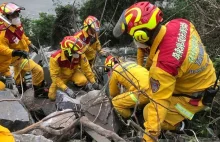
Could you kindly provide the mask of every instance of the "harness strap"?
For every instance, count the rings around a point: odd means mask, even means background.
[[[201,99],[203,95],[193,96],[194,95],[181,94],[174,94],[171,96],[178,97],[185,97],[193,99]]]

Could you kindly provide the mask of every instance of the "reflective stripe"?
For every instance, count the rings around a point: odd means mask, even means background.
[[[129,94],[131,98],[134,102],[138,102],[138,100],[134,94],[135,93],[130,92],[130,94]]]
[[[193,118],[194,114],[182,106],[181,104],[177,103],[175,106],[176,109],[184,116],[190,120]]]
[[[128,62],[128,63],[122,65],[122,67],[126,69],[127,70],[123,70],[119,72],[121,73],[125,72],[125,71],[135,67],[138,66],[136,63],[132,62]]]
[[[24,67],[28,62],[28,60],[26,59],[24,59],[20,66],[21,69],[25,68]]]

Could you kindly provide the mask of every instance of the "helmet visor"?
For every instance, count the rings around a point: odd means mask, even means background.
[[[101,31],[100,30],[100,24],[98,20],[96,20],[90,24],[90,27],[96,31],[97,32]]]
[[[125,16],[124,18],[125,11],[124,11],[118,21],[113,30],[113,33],[114,37],[118,38],[119,37],[126,31],[126,25]]]

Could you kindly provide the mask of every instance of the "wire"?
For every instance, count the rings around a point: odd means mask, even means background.
[[[105,0],[105,2],[103,10],[101,15],[100,22],[101,23],[104,13],[106,8],[107,0]]]
[[[120,0],[119,0],[116,7],[112,17],[108,24],[107,29],[106,27],[105,31],[103,31],[101,35],[100,34],[99,39],[107,30],[108,29],[109,29],[111,23],[115,15],[119,5]]]
[[[165,106],[155,101],[150,97],[143,91],[142,90],[138,90],[138,92],[142,93],[144,95],[149,98],[151,101],[161,106],[164,108],[172,112],[177,112],[169,109],[170,109],[164,106]],[[123,75],[120,72],[117,71],[118,70],[112,69],[114,71],[121,75],[123,78],[128,79]],[[105,67],[104,65],[100,65],[96,67]],[[123,98],[120,98],[116,100],[120,100],[120,99],[123,99],[124,97]],[[133,83],[132,82],[128,82],[131,83],[133,85]],[[134,86],[135,88],[138,89],[136,88],[136,85]],[[107,69],[108,67],[106,67]],[[109,69],[110,69],[110,66]],[[126,97],[126,96],[125,96]]]

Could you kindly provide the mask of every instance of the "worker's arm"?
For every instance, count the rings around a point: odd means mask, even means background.
[[[61,90],[66,90],[67,88],[66,84],[65,84],[61,78],[59,77],[61,70],[56,60],[52,57],[50,59],[50,75],[53,83],[56,83],[57,87],[63,89]]]
[[[12,52],[13,50],[9,48],[9,45],[8,40],[3,36],[5,36],[5,32],[1,32],[0,37],[0,55],[8,56],[10,59],[12,55]]]

